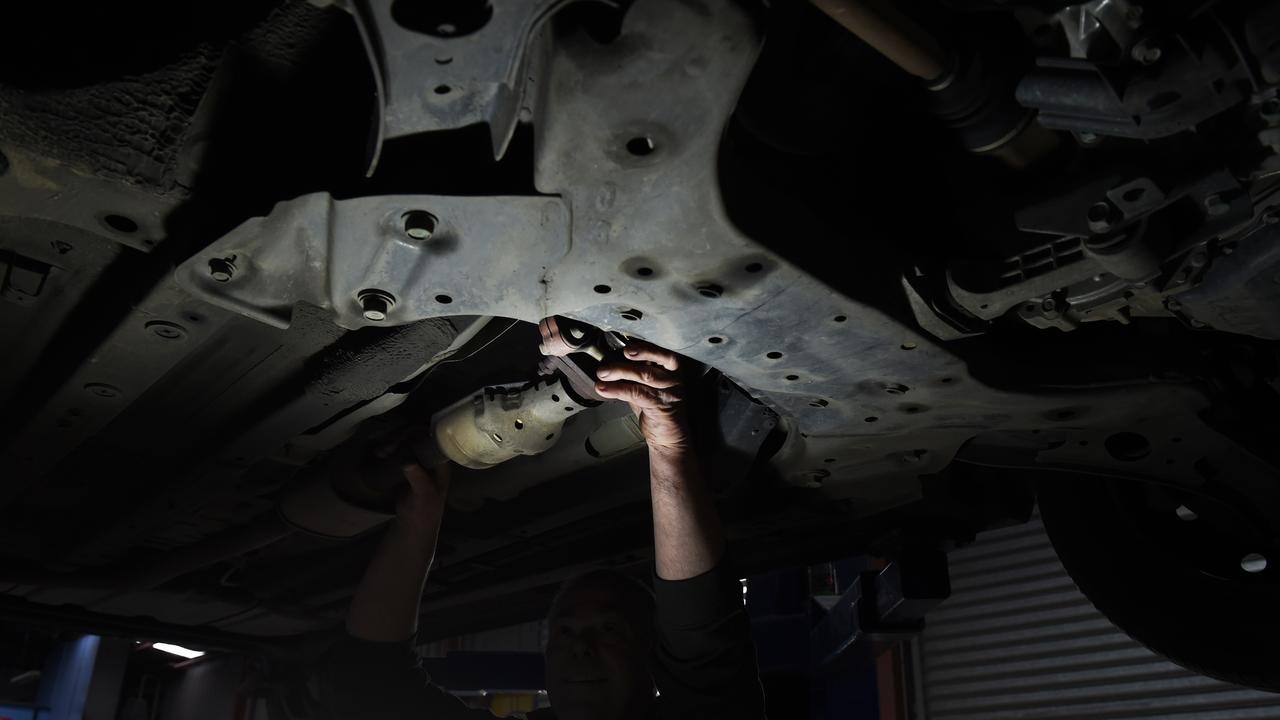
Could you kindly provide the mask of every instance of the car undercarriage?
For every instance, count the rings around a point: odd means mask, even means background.
[[[983,529],[1027,519],[1034,499],[1075,582],[1118,626],[1181,664],[1236,682],[1280,691],[1273,607],[1280,598],[1280,41],[1280,3],[1005,0],[733,2],[729,0],[295,1],[85,11],[5,10],[26,33],[0,48],[0,316],[3,416],[0,614],[15,620],[189,640],[287,657],[306,657],[339,623],[397,488],[350,472],[374,444],[411,437],[422,456],[456,464],[448,519],[422,609],[422,640],[538,618],[561,581],[599,564],[646,573],[651,539],[643,442],[629,409],[591,392],[594,365],[635,337],[675,350],[701,366],[699,437],[741,575],[868,552],[889,558],[969,542]]]

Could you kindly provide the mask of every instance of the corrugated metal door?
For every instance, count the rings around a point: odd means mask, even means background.
[[[1191,673],[1146,650],[1103,617],[1076,588],[1057,558],[1038,517],[1027,525],[983,534],[975,544],[950,555],[954,595],[930,615],[921,643],[924,697],[928,720],[999,720],[1009,718],[1275,718],[1280,719],[1280,696],[1249,690]]]

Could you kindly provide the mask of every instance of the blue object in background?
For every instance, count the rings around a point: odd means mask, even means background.
[[[4,705],[0,705],[0,720],[46,720],[49,716],[48,712],[41,709],[35,709],[28,707],[20,707]]]
[[[46,660],[38,693],[38,704],[49,711],[40,713],[39,720],[79,720],[83,717],[98,650],[101,640],[98,636],[86,635],[75,640],[58,643],[52,650]]]

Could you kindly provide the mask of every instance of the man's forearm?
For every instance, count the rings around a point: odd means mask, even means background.
[[[406,640],[416,632],[422,591],[435,553],[439,524],[417,525],[398,517],[392,521],[361,581],[348,613],[346,625],[350,635],[361,639],[380,642],[398,642]]]
[[[712,569],[720,560],[724,547],[723,531],[710,493],[700,473],[695,457],[689,450],[671,450],[650,448],[651,492],[655,539],[655,563],[658,576],[665,580],[683,580],[696,577]]]

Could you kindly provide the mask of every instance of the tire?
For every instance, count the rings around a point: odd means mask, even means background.
[[[1228,682],[1280,693],[1280,553],[1273,554],[1265,571],[1244,572],[1239,549],[1257,541],[1244,536],[1242,515],[1211,499],[1129,481],[1077,476],[1041,479],[1036,486],[1043,522],[1062,563],[1083,594],[1113,623],[1146,647],[1193,671]],[[1210,565],[1219,555],[1231,560],[1224,565]],[[1203,512],[1185,520],[1187,507]]]

